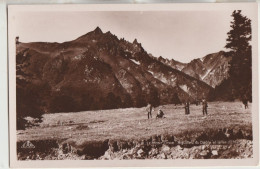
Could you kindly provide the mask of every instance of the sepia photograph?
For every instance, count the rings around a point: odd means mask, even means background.
[[[128,166],[134,166],[130,161],[147,162],[144,166],[151,166],[159,161],[174,167],[178,160],[184,167],[187,160],[202,163],[210,160],[216,165],[220,165],[223,159],[235,160],[253,165],[258,164],[258,97],[257,64],[257,3],[238,3],[232,4],[118,5],[8,5],[9,61],[9,80],[10,138],[11,164],[15,165],[21,163],[37,166],[34,162],[49,163],[55,161],[66,167],[64,160],[90,162],[113,161],[109,164],[116,165],[113,160],[127,162]]]

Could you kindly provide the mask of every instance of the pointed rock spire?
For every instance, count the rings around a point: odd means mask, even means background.
[[[111,32],[109,31],[107,31],[106,34],[111,34]]]
[[[136,37],[133,42],[134,44],[138,44]]]
[[[97,27],[94,31],[95,34],[102,34],[103,33],[101,29],[97,26]]]

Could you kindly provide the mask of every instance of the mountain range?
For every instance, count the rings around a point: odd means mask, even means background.
[[[216,53],[210,54],[201,58],[195,59],[188,63],[182,63],[175,60],[171,60],[160,57],[155,57],[148,53],[136,39],[132,43],[122,38],[120,39],[115,35],[110,32],[103,33],[98,26],[96,29],[74,40],[61,43],[37,42],[25,43],[19,42],[16,46],[16,57],[17,63],[24,65],[20,71],[25,75],[18,75],[16,79],[25,79],[34,83],[46,82],[49,87],[50,92],[43,94],[46,102],[46,110],[49,112],[74,111],[118,108],[121,107],[141,107],[151,103],[155,105],[176,103],[188,100],[192,102],[203,98],[207,98],[211,90],[225,79],[228,78],[228,63],[231,58],[225,57],[225,52],[221,51]]]

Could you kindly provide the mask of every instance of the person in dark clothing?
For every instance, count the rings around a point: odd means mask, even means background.
[[[152,118],[152,114],[151,113],[153,109],[153,106],[149,103],[147,106],[146,111],[147,109],[148,116],[148,120],[150,116],[151,119]]]
[[[163,118],[164,114],[162,110],[160,109],[159,108],[156,118]]]
[[[185,113],[186,115],[190,114],[189,104],[190,106],[189,101],[188,101],[186,102],[185,103]]]
[[[244,105],[245,109],[249,108],[248,107],[248,102],[246,98],[245,97],[242,101]]]
[[[208,105],[206,100],[204,98],[202,101],[203,113],[203,115],[207,115],[207,109]]]

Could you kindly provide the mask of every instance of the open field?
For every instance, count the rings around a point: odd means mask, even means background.
[[[251,104],[249,104],[249,109],[244,109],[242,103],[238,102],[214,102],[209,103],[208,114],[206,117],[202,115],[202,109],[201,105],[191,105],[190,109],[191,115],[185,115],[183,106],[166,105],[158,107],[152,112],[153,118],[148,120],[145,108],[133,108],[110,110],[92,111],[88,111],[73,113],[66,113],[46,114],[40,126],[36,126],[22,131],[17,131],[18,141],[33,140],[67,139],[70,138],[78,141],[83,140],[91,140],[120,139],[126,140],[131,139],[136,139],[147,138],[153,135],[167,133],[175,135],[179,135],[183,133],[194,133],[225,128],[251,130]],[[166,118],[162,119],[155,119],[155,115],[160,107],[164,111]]]
[[[250,158],[253,156],[252,145],[252,127],[251,104],[249,104],[249,109],[244,109],[243,105],[239,102],[212,102],[208,104],[208,116],[202,116],[202,106],[191,105],[190,109],[191,115],[185,115],[183,106],[168,105],[157,107],[153,113],[153,118],[148,120],[145,108],[132,108],[112,110],[93,111],[89,111],[73,113],[64,113],[48,114],[44,115],[43,122],[36,126],[22,130],[17,131],[18,159],[23,160],[33,159],[34,160],[44,159],[48,160],[67,159],[81,160],[90,159],[159,159],[174,159],[183,158],[187,159],[208,158]],[[155,119],[155,115],[159,108],[164,111],[166,118],[160,119]],[[30,140],[36,148],[23,148],[23,144]],[[222,144],[211,143],[213,141],[222,141],[226,141]],[[199,144],[194,142],[199,141]]]

